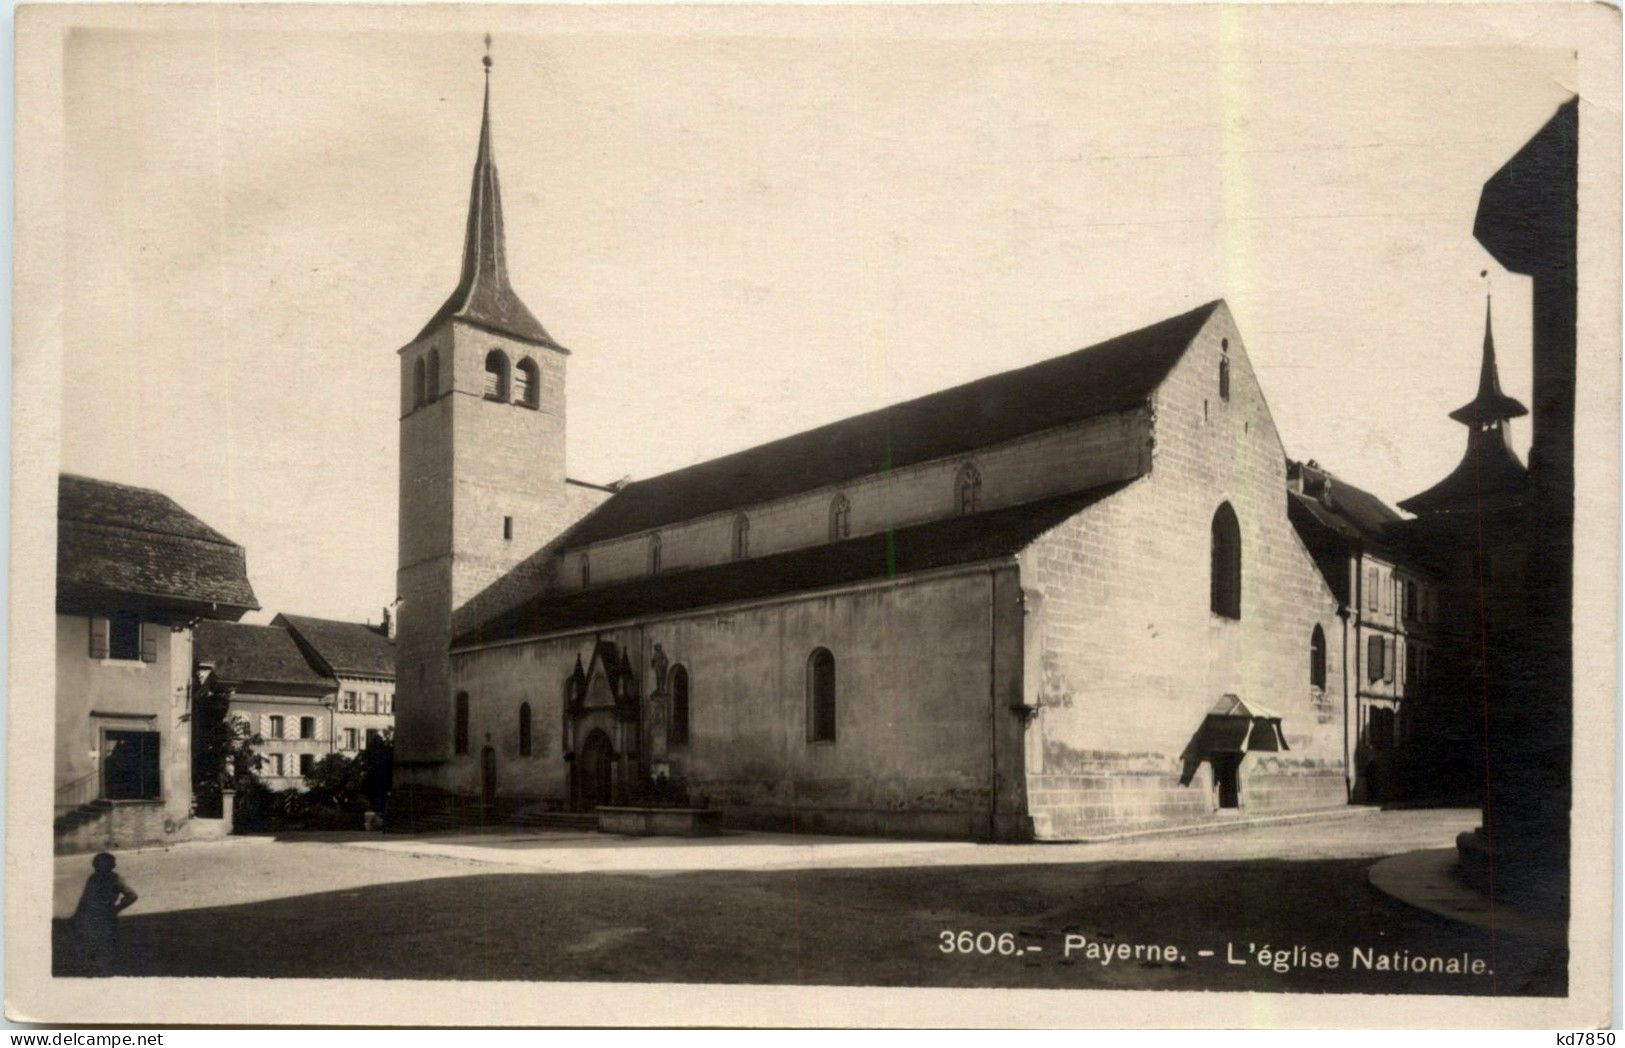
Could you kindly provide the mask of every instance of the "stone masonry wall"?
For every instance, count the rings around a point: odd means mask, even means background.
[[[659,642],[673,665],[686,668],[690,683],[690,742],[669,752],[673,774],[737,824],[823,831],[982,838],[1027,836],[1020,762],[1020,715],[1009,708],[1019,667],[1019,606],[1013,566],[897,582],[663,619],[604,633],[552,638],[461,652],[454,657],[453,687],[470,694],[471,753],[449,762],[442,783],[469,796],[479,789],[479,751],[488,744],[496,752],[499,789],[504,795],[563,805],[569,798],[568,721],[564,711],[565,682],[578,657],[588,665],[596,639],[611,639],[631,654],[644,704],[641,725],[647,734],[651,646]],[[826,646],[836,658],[837,728],[835,742],[807,741],[807,663],[813,649]],[[533,751],[528,757],[518,753],[519,704],[531,704]],[[645,736],[638,749],[646,760],[653,741]]]
[[[1335,601],[1286,516],[1285,455],[1229,312],[1220,308],[1155,395],[1155,444],[1150,474],[1042,537],[1019,557],[1027,610],[1025,681],[1027,701],[1041,707],[1028,733],[1026,759],[1030,808],[1038,836],[1062,838],[1203,822],[1216,818],[1209,765],[1203,762],[1190,786],[1180,786],[1181,756],[1215,702],[1228,693],[1280,714],[1291,750],[1277,754],[1249,753],[1241,765],[1242,813],[1255,815],[1345,803],[1341,712],[1312,697],[1309,676],[1309,639],[1317,621],[1326,635],[1328,667],[1341,665],[1341,636]],[[1210,529],[1215,510],[1228,500],[1238,517],[1242,536],[1242,615],[1237,621],[1210,611]],[[1230,399],[1218,393],[1219,360],[1228,342]]]

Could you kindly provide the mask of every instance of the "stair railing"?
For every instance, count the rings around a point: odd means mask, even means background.
[[[99,770],[93,770],[88,774],[55,788],[54,813],[58,816],[98,799],[100,793]]]

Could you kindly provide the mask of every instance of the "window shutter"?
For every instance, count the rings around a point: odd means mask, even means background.
[[[95,659],[104,659],[108,658],[110,622],[107,618],[89,618],[89,657]]]
[[[1397,643],[1393,638],[1387,638],[1384,642],[1385,655],[1384,660],[1384,681],[1391,684],[1395,678],[1395,655]]]
[[[1372,635],[1368,640],[1368,677],[1370,681],[1374,682],[1380,679],[1382,675],[1383,651],[1382,638]]]
[[[157,650],[158,640],[156,624],[142,622],[139,627],[140,633],[140,651],[141,661],[154,664],[157,660]]]

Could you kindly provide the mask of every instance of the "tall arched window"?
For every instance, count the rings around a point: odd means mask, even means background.
[[[427,356],[427,366],[425,388],[425,402],[431,402],[438,398],[440,391],[440,370],[438,350],[431,349]]]
[[[1228,359],[1228,339],[1223,339],[1221,345],[1221,358],[1219,364],[1218,384],[1220,399],[1228,401],[1230,394],[1230,363]]]
[[[851,509],[848,497],[843,493],[837,495],[831,503],[830,512],[829,537],[832,542],[839,541],[849,538],[851,533],[850,520]]]
[[[413,408],[420,407],[425,403],[425,366],[423,358],[418,358],[415,362],[413,368]]]
[[[1241,617],[1242,556],[1239,523],[1231,505],[1227,502],[1220,505],[1213,517],[1211,527],[1211,609],[1213,613],[1237,620]]]
[[[743,514],[739,514],[735,519],[733,527],[732,544],[732,555],[734,559],[746,559],[749,555],[749,545],[750,523],[749,518]]]
[[[532,719],[531,708],[528,702],[520,704],[519,713],[519,756],[532,756]]]
[[[670,745],[686,745],[689,740],[689,677],[686,668],[679,664],[672,669],[670,685],[672,705],[668,739]]]
[[[1321,627],[1318,623],[1313,629],[1310,642],[1310,683],[1313,688],[1325,689],[1326,684],[1326,645],[1325,636]]]
[[[976,513],[979,507],[981,486],[981,476],[975,465],[967,462],[959,470],[956,479],[956,504],[958,513],[963,514]]]
[[[579,558],[579,569],[580,585],[584,588],[590,585],[590,561],[588,553],[582,553]]]
[[[809,742],[834,742],[836,735],[836,678],[834,657],[828,649],[819,647],[809,655],[807,673],[808,709],[807,715],[808,737]]]
[[[490,400],[507,401],[509,388],[509,359],[501,350],[493,349],[486,355],[484,397]]]
[[[469,698],[467,693],[459,692],[455,697],[454,718],[454,752],[458,755],[465,755],[469,753]]]
[[[662,567],[662,542],[660,534],[657,532],[650,535],[648,559],[650,574],[658,574]]]
[[[514,402],[528,408],[535,409],[539,406],[539,385],[540,379],[538,367],[529,357],[519,362],[515,370],[515,379]]]

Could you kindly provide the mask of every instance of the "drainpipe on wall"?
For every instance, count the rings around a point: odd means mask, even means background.
[[[991,752],[990,756],[991,780],[989,818],[989,840],[997,840],[997,808],[999,796],[998,735],[1000,727],[998,704],[997,626],[996,603],[996,569],[990,568],[988,572],[989,672],[989,684],[991,739]]]
[[[1346,790],[1349,802],[1353,804],[1353,787],[1355,779],[1354,758],[1350,718],[1358,715],[1358,676],[1361,658],[1359,625],[1363,600],[1363,578],[1362,551],[1357,547],[1350,561],[1351,580],[1349,590],[1352,604],[1345,619],[1344,674],[1344,706],[1343,715]],[[1355,685],[1351,688],[1350,682],[1348,641],[1351,635],[1354,641],[1354,657],[1353,661]]]

